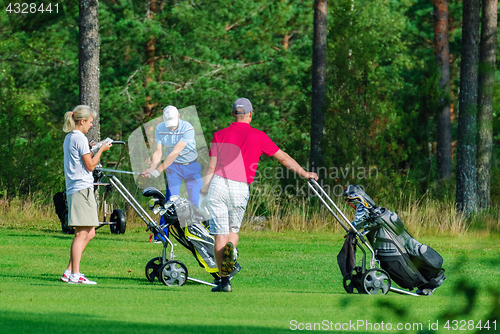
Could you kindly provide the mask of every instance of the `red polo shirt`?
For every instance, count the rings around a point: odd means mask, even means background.
[[[216,157],[217,161],[214,173],[228,179],[243,182],[252,183],[254,179],[260,157],[262,153],[271,156],[278,152],[279,148],[264,132],[253,128],[249,124],[242,122],[233,122],[230,126],[216,132],[213,137],[209,154],[210,157]]]

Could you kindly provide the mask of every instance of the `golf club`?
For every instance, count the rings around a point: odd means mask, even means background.
[[[96,167],[95,169],[99,171],[108,172],[118,173],[127,174],[135,175],[139,175],[142,173],[135,172],[125,171],[110,169],[106,168]]]

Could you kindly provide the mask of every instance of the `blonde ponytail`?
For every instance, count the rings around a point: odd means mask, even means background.
[[[97,114],[95,111],[88,106],[84,105],[80,105],[75,107],[73,111],[69,111],[65,113],[64,117],[64,121],[63,132],[72,132],[75,128],[75,124],[82,119],[89,120],[90,117],[95,118]]]

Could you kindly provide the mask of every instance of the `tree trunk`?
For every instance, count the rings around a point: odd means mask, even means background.
[[[314,5],[314,25],[313,48],[312,71],[312,88],[311,123],[311,144],[310,159],[311,171],[318,171],[324,162],[324,159],[321,146],[321,141],[323,137],[324,127],[324,99],[326,88],[326,59],[327,37],[327,0],[315,0]]]
[[[497,34],[497,16],[498,0],[482,0],[481,41],[480,39],[478,89],[479,93],[478,100],[478,124],[479,130],[477,171],[478,185],[478,192],[479,206],[486,209],[490,204],[490,188],[491,176],[490,172],[491,166],[492,147],[493,95],[495,68],[495,63],[496,59],[495,55]]]
[[[93,122],[93,126],[86,135],[91,140],[100,141],[100,136],[99,105],[100,101],[99,92],[99,52],[100,48],[98,30],[99,30],[98,21],[98,0],[79,0],[79,72],[80,76],[79,95],[80,104],[89,106],[97,112],[97,115]]]
[[[146,93],[146,99],[145,104],[143,107],[143,118],[150,116],[152,116],[152,110],[158,103],[151,103],[152,98],[148,94],[148,89],[149,84],[153,82],[153,78],[155,67],[155,49],[156,37],[153,35],[151,35],[145,47],[146,59],[146,63],[149,67],[148,71],[145,76],[144,83],[143,85]],[[158,10],[158,5],[156,0],[148,0],[147,3],[148,8],[146,18],[152,20],[153,20],[155,15]]]
[[[456,177],[456,195],[457,209],[467,215],[477,209],[477,169],[476,165],[477,157],[477,111],[478,89],[478,43],[480,7],[480,0],[463,0],[463,9],[462,45],[461,56],[460,79],[459,110],[457,168]]]
[[[452,146],[451,123],[451,118],[449,101],[450,87],[449,82],[450,78],[449,63],[448,21],[448,7],[447,0],[433,0],[434,6],[434,45],[437,65],[441,73],[439,84],[440,93],[439,104],[440,111],[437,126],[437,168],[439,173],[440,179],[449,179],[452,174]]]

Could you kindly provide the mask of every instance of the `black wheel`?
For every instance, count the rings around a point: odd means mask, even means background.
[[[387,294],[391,286],[391,280],[388,273],[382,269],[370,269],[363,275],[362,284],[365,293],[374,295],[377,294],[383,294],[383,295]]]
[[[160,280],[159,275],[162,264],[162,259],[161,257],[158,257],[151,259],[147,264],[145,268],[145,273],[147,278],[150,282],[154,282],[154,281],[156,277],[159,281]]]
[[[343,285],[346,292],[351,293],[364,293],[364,290],[362,289],[361,282],[363,275],[361,272],[362,268],[360,267],[355,267],[353,271],[352,275],[349,279],[348,276],[344,277],[343,281]]]
[[[110,229],[111,233],[116,234],[124,234],[126,229],[126,218],[125,214],[122,210],[118,209],[114,209],[110,218],[110,222],[116,223],[110,225]]]
[[[181,286],[185,284],[187,280],[188,274],[187,268],[182,262],[178,261],[169,261],[163,265],[160,269],[159,276],[160,281],[165,285],[170,286]]]

